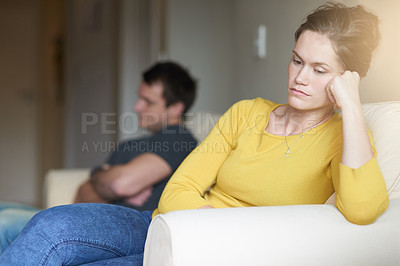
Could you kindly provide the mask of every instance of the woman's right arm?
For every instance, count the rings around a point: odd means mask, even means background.
[[[243,118],[247,112],[248,106],[252,105],[252,101],[241,101],[230,108],[218,121],[204,141],[194,150],[188,156],[177,169],[166,186],[160,199],[158,209],[160,213],[164,213],[175,210],[204,208],[206,207],[212,207],[212,204],[202,197],[204,192],[213,184],[222,165],[236,144],[236,138],[243,129]]]

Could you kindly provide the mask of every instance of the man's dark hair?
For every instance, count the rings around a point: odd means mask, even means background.
[[[147,70],[143,74],[143,81],[150,85],[156,82],[162,82],[163,86],[163,96],[166,101],[166,107],[178,102],[183,102],[185,106],[184,113],[190,108],[194,101],[196,93],[196,81],[190,76],[189,72],[182,67],[178,64],[174,62],[169,61],[167,62],[161,62],[154,65]]]

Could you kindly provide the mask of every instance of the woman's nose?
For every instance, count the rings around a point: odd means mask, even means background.
[[[309,81],[308,71],[306,67],[303,67],[298,73],[295,79],[295,82],[298,84],[304,85],[308,85]]]

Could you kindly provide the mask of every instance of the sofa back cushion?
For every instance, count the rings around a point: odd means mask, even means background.
[[[400,198],[400,101],[395,101],[393,102],[385,102],[364,104],[363,108],[367,125],[372,135],[377,152],[377,160],[383,174],[387,187],[390,198]]]

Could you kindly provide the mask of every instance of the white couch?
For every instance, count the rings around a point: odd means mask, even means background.
[[[389,208],[375,223],[365,226],[360,226],[349,223],[335,207],[333,196],[323,205],[305,205],[200,210],[175,211],[155,217],[150,226],[147,238],[144,257],[144,265],[149,266],[172,265],[176,266],[219,265],[325,265],[400,265],[400,106],[400,102],[386,102],[363,105],[367,123],[374,139],[378,154],[378,162],[384,175],[390,198]],[[47,206],[70,203],[78,183],[82,182],[88,175],[88,169],[79,170],[54,170],[49,172],[46,178]],[[191,125],[203,135],[199,139],[203,138],[205,133],[201,126]],[[203,122],[215,121],[210,115]],[[76,177],[72,186],[71,179]]]

